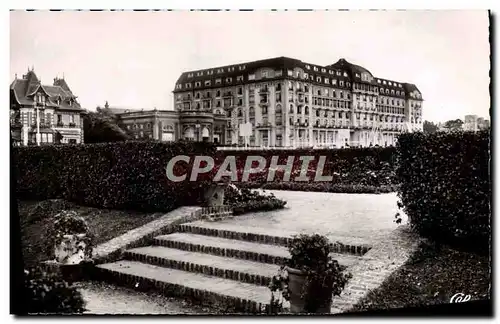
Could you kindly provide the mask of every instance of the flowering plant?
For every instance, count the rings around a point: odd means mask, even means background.
[[[348,273],[344,273],[346,267],[341,265],[330,256],[331,250],[331,246],[327,238],[318,234],[310,235],[302,234],[294,237],[288,249],[291,256],[280,269],[278,274],[272,278],[269,288],[272,292],[271,301],[271,310],[275,312],[283,310],[283,299],[290,300],[289,278],[287,269],[290,268],[301,271],[305,277],[305,281],[300,293],[301,299],[305,299],[305,309],[309,312],[314,312],[324,300],[331,300],[333,294],[339,296],[347,282],[352,276]],[[278,292],[281,293],[281,298],[273,295]]]

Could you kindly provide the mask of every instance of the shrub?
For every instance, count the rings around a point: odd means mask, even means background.
[[[29,270],[25,270],[25,295],[26,299],[24,304],[25,310],[28,314],[40,314],[83,313],[85,310],[85,303],[81,294],[76,288],[71,286],[57,273],[48,273],[44,271],[40,267],[36,267]]]
[[[74,145],[57,145],[34,147],[16,147],[13,152],[16,156],[17,188],[19,198],[44,200],[45,199],[62,198],[79,204],[101,208],[132,209],[147,211],[169,211],[181,205],[197,204],[208,181],[186,181],[174,183],[167,178],[165,168],[169,160],[176,155],[215,155],[215,147],[207,143],[168,143],[136,141],[109,143]],[[173,173],[178,175],[182,172],[190,172],[191,164],[177,163]]]
[[[489,131],[477,132],[479,133],[467,132],[441,133],[432,134],[412,133],[402,134],[399,138],[397,146],[399,162],[397,170],[397,176],[401,184],[398,193],[403,208],[409,219],[411,224],[421,235],[434,239],[439,242],[473,248],[479,252],[488,252],[491,234],[490,221],[491,184],[490,173]]]
[[[225,203],[233,208],[233,215],[239,215],[244,213],[260,211],[267,211],[284,208],[286,204],[286,201],[276,198],[273,194],[267,195],[245,188],[241,188],[239,192],[230,186],[225,189]]]

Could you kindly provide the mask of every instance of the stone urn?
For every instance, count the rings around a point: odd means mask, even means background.
[[[212,207],[223,206],[224,204],[224,192],[228,184],[222,183],[217,183],[213,184],[205,191],[204,196],[204,205],[207,207]]]
[[[69,265],[73,265],[80,264],[85,258],[85,253],[86,243],[84,240],[87,234],[83,233],[81,234],[73,234],[63,235],[62,241],[54,246],[55,250],[54,249],[56,260],[59,264]]]
[[[306,279],[306,275],[303,271],[288,267],[285,269],[288,273],[288,286],[290,297],[290,313],[306,313],[329,314],[331,310],[333,283],[331,281],[328,285],[324,286],[320,283],[312,282],[306,294],[302,299],[302,292]],[[315,306],[307,310],[307,303],[311,303]]]

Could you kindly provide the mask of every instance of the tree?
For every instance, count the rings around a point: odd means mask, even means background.
[[[97,107],[97,111],[95,112],[87,111],[83,118],[84,126],[84,139],[85,143],[94,143],[109,142],[124,141],[130,139],[129,135],[118,125],[119,121],[118,117],[109,110],[110,109]]]
[[[450,131],[462,130],[463,122],[461,119],[456,119],[454,120],[449,120],[445,122],[444,127],[445,128]]]
[[[423,132],[426,133],[430,134],[435,133],[438,131],[438,126],[432,122],[426,120],[423,124]]]

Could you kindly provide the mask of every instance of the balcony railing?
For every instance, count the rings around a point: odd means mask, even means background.
[[[258,123],[257,126],[258,128],[267,127],[272,127],[271,123],[267,122],[261,122],[263,123]]]
[[[61,128],[78,128],[79,126],[78,127],[76,123],[68,123],[68,124],[61,122],[57,122],[54,126],[54,127]],[[40,127],[42,127],[41,125]]]
[[[11,125],[12,128],[21,128],[23,126],[21,122],[19,121],[11,121],[10,125]]]
[[[50,128],[52,127],[51,123],[45,122],[39,122],[39,128]],[[36,129],[37,128],[37,124],[35,123],[36,124],[32,124],[31,127],[32,129]]]

